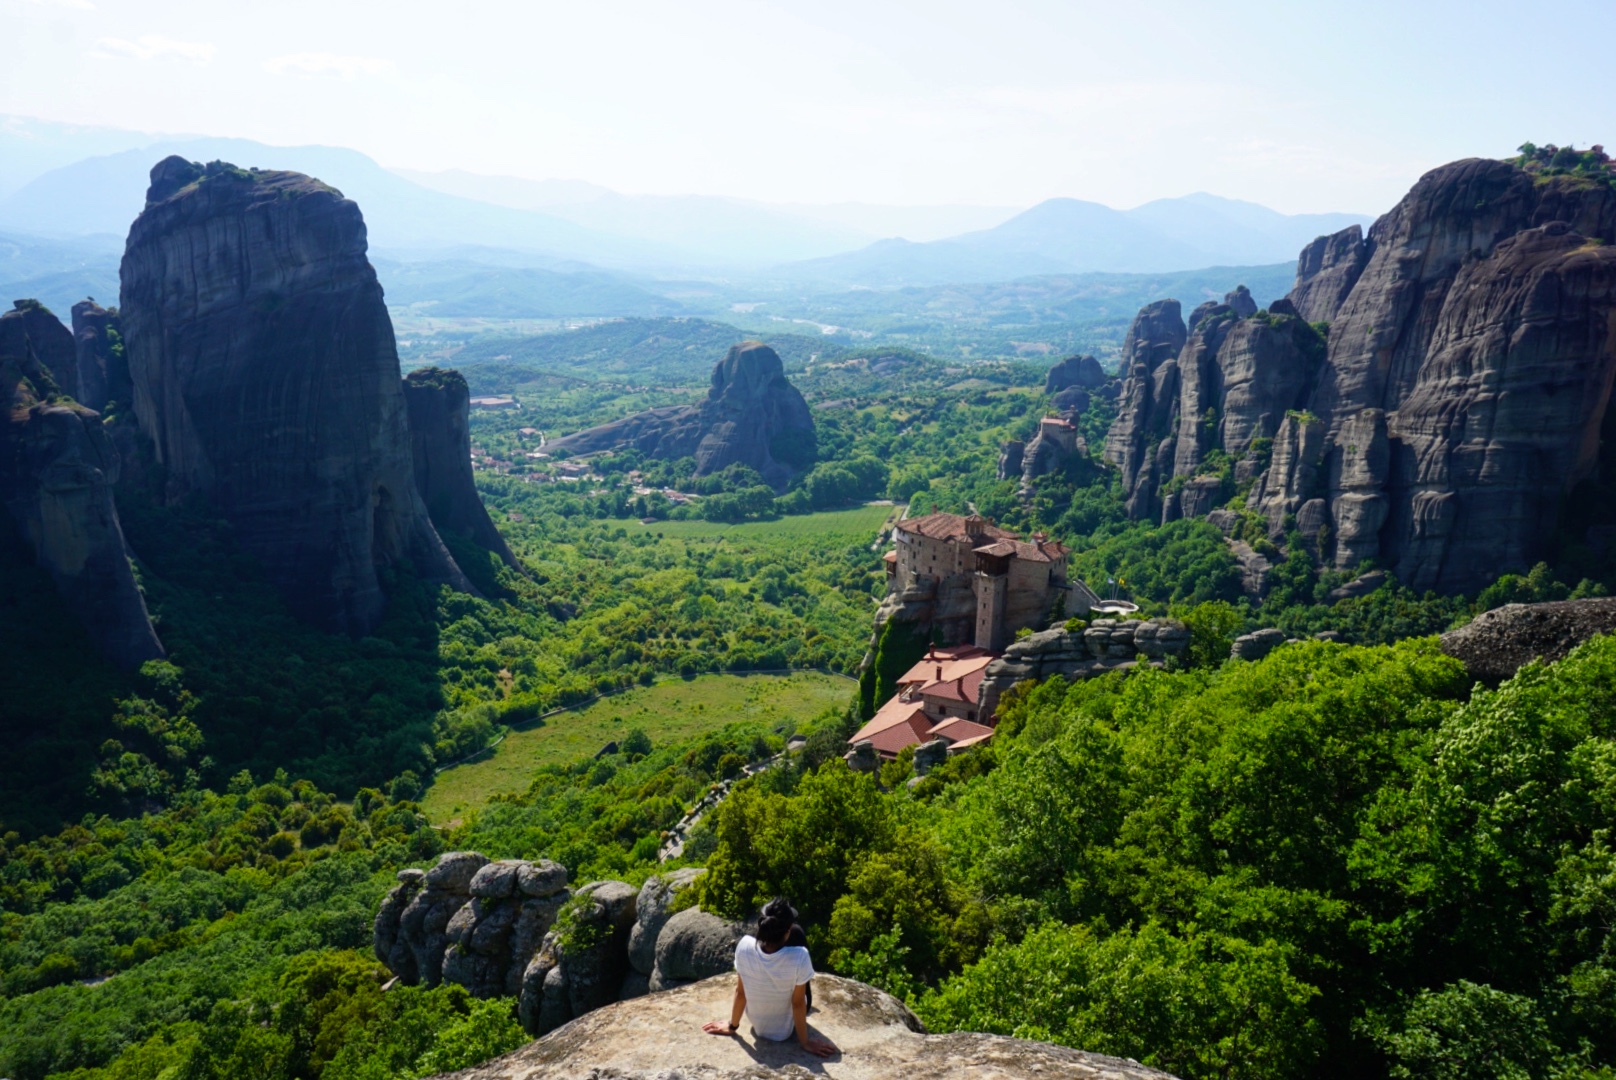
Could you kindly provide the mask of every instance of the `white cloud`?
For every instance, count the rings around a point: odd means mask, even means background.
[[[304,52],[271,58],[263,63],[263,67],[268,73],[279,75],[330,76],[351,80],[364,76],[380,76],[390,73],[395,68],[392,62],[381,58],[310,52]]]
[[[171,56],[197,63],[210,62],[216,53],[216,46],[210,43],[180,41],[156,35],[142,35],[133,41],[110,37],[100,37],[91,55],[106,58],[126,58],[147,61]]]

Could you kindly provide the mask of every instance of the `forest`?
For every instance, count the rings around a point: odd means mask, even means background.
[[[1042,480],[1029,500],[995,473],[1000,442],[1030,436],[1049,404],[1038,368],[1013,362],[964,366],[894,349],[815,352],[788,353],[789,374],[815,408],[820,460],[783,493],[739,469],[695,480],[692,463],[616,454],[567,483],[524,427],[556,436],[647,405],[690,401],[703,391],[712,352],[659,352],[656,386],[510,349],[465,358],[473,393],[514,394],[520,407],[473,413],[478,489],[526,571],[518,574],[453,535],[446,538],[487,600],[397,576],[386,621],[370,638],[334,638],[295,622],[207,505],[119,501],[144,590],[171,657],[126,674],[87,660],[81,632],[49,603],[51,583],[13,550],[0,557],[0,603],[42,613],[36,622],[0,619],[6,706],[0,760],[0,1074],[17,1080],[408,1079],[471,1065],[525,1042],[510,999],[471,1000],[460,988],[392,988],[368,950],[371,916],[396,872],[453,849],[560,861],[578,881],[608,876],[637,883],[658,870],[659,839],[712,786],[806,735],[806,747],[737,786],[671,865],[706,865],[698,902],[733,917],[780,893],[797,903],[819,967],[870,982],[906,1000],[931,1029],[1001,1032],[1130,1057],[1185,1077],[1610,1077],[1616,1057],[1616,864],[1610,826],[1616,819],[1616,646],[1604,638],[1494,689],[1474,685],[1430,636],[1502,603],[1603,594],[1611,586],[1573,558],[1514,570],[1474,597],[1414,593],[1391,578],[1366,596],[1330,598],[1353,573],[1320,570],[1296,536],[1277,544],[1248,519],[1236,527],[1275,562],[1273,585],[1261,600],[1246,595],[1223,533],[1203,521],[1130,522],[1110,473],[1092,452]],[[719,673],[808,669],[857,674],[885,584],[877,533],[906,504],[909,513],[977,510],[1021,531],[1044,530],[1073,548],[1072,573],[1192,625],[1187,665],[1017,688],[1001,708],[998,736],[911,785],[907,755],[872,776],[851,773],[839,756],[869,700],[785,720],[731,723],[666,745],[631,731],[611,751],[536,768],[524,790],[500,795],[454,822],[429,820],[420,803],[435,774],[520,725],[567,723],[563,709],[632,687]],[[1232,638],[1262,625],[1299,637],[1333,628],[1345,642],[1300,641],[1256,663],[1227,660]],[[1115,408],[1097,395],[1077,424],[1096,452]],[[700,494],[683,506],[635,487]]]

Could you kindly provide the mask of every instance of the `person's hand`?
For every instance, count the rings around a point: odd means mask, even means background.
[[[805,1048],[809,1053],[819,1057],[828,1057],[838,1052],[838,1048],[830,1041],[810,1035],[806,1043]]]
[[[703,1031],[711,1035],[734,1036],[737,1034],[737,1028],[732,1026],[726,1022],[718,1021],[711,1021],[703,1024]]]

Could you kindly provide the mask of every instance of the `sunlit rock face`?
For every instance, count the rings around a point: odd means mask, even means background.
[[[814,462],[816,438],[812,415],[800,392],[786,378],[779,355],[765,344],[750,342],[734,346],[715,366],[708,395],[699,405],[653,409],[559,439],[552,446],[556,451],[582,454],[631,447],[663,460],[694,456],[697,477],[717,472],[734,463],[755,468],[777,490]]]
[[[121,268],[121,309],[136,415],[165,473],[169,500],[202,495],[232,522],[238,542],[254,555],[300,617],[332,630],[364,635],[377,625],[386,604],[380,576],[387,567],[410,562],[423,577],[469,587],[435,531],[417,491],[396,347],[380,284],[366,257],[366,231],[358,206],[333,188],[299,173],[247,171],[218,163],[204,166],[173,156],[155,166],[145,208],[132,226]]]
[[[1205,500],[1184,500],[1214,449],[1235,460],[1234,483],[1251,482],[1247,505],[1265,516],[1276,537],[1294,528],[1324,539],[1325,558],[1342,570],[1374,558],[1414,588],[1471,592],[1506,570],[1527,567],[1545,555],[1569,491],[1596,473],[1616,363],[1616,190],[1607,183],[1569,176],[1535,177],[1507,162],[1468,159],[1431,171],[1363,237],[1356,227],[1311,243],[1302,253],[1293,294],[1262,312],[1247,313],[1231,303],[1198,307],[1185,343],[1167,358],[1174,335],[1157,304],[1142,311],[1131,334],[1122,409],[1107,441],[1107,457],[1119,467],[1133,516],[1171,518],[1205,513]],[[1329,323],[1322,339],[1308,323]]]

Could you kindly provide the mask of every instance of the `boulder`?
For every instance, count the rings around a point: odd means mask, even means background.
[[[547,859],[542,859],[535,862],[522,864],[518,871],[518,887],[523,894],[530,897],[548,897],[563,891],[566,887],[568,875],[564,866]]]
[[[295,172],[245,170],[218,161],[206,166],[171,156],[154,166],[144,208],[131,227],[121,267],[120,310],[133,393],[133,412],[167,478],[163,496],[172,502],[200,495],[233,526],[233,538],[279,589],[295,615],[326,630],[360,636],[375,630],[386,606],[383,572],[408,562],[423,579],[474,592],[438,535],[417,490],[397,352],[383,291],[366,256],[366,228],[357,205],[330,186]]]
[[[1483,613],[1464,626],[1441,635],[1441,651],[1460,660],[1474,678],[1495,686],[1514,675],[1519,668],[1532,661],[1555,662],[1567,656],[1575,647],[1597,635],[1616,631],[1616,598],[1589,599],[1531,604],[1510,604]]]
[[[729,922],[697,908],[687,908],[669,918],[657,940],[656,948],[655,979],[665,985],[677,980],[696,980],[733,970],[735,948],[746,929],[741,924]]]
[[[1272,628],[1265,628],[1236,638],[1231,649],[1231,656],[1236,659],[1256,661],[1266,657],[1273,649],[1286,642],[1287,638],[1283,631]]]
[[[1071,679],[1085,678],[1109,670],[1128,667],[1142,652],[1157,666],[1182,656],[1188,648],[1189,630],[1183,623],[1173,619],[1123,620],[1101,618],[1076,633],[1059,627],[1035,633],[1010,644],[1002,655],[987,666],[979,693],[979,713],[991,718],[1002,694],[1018,682],[1056,677]]]
[[[1093,389],[1103,386],[1108,377],[1099,361],[1093,355],[1079,355],[1065,358],[1053,366],[1046,375],[1044,393],[1053,395],[1070,388]]]
[[[574,899],[582,897],[574,911],[575,921],[570,933],[576,944],[564,951],[568,1002],[574,1017],[612,1002],[628,970],[627,946],[635,920],[638,890],[620,881],[603,881],[588,884],[578,889]],[[578,940],[587,943],[578,948]]]
[[[793,1043],[759,1039],[744,1020],[737,1038],[715,1038],[700,1032],[700,1019],[726,1015],[735,990],[735,975],[726,973],[666,992],[619,1002],[596,1011],[509,1054],[452,1075],[459,1080],[573,1080],[580,1077],[619,1080],[780,1080],[814,1074],[845,1080],[979,1080],[990,1077],[999,1080],[1171,1080],[1170,1076],[1134,1062],[1028,1040],[963,1032],[928,1036],[917,1018],[899,1001],[865,984],[825,974],[815,976],[811,1030],[835,1043],[839,1052],[825,1062],[811,1057]]]
[[[648,977],[655,968],[658,936],[671,915],[671,907],[677,895],[707,871],[701,868],[687,867],[648,878],[640,890],[636,902],[636,920],[628,941],[628,959],[631,967]]]
[[[777,352],[755,340],[737,345],[715,366],[707,399],[698,405],[657,408],[556,440],[550,447],[557,452],[580,454],[632,447],[654,458],[671,459],[694,456],[698,478],[737,463],[752,467],[779,490],[813,462],[817,446],[812,414],[799,391],[787,380]]]
[[[1364,596],[1378,589],[1386,583],[1388,576],[1385,571],[1375,570],[1362,574],[1341,586],[1331,590],[1327,598],[1332,602]]]
[[[916,747],[913,758],[913,769],[916,777],[925,777],[931,769],[947,761],[949,744],[947,740],[937,738],[926,742]]]
[[[1224,302],[1234,313],[1239,318],[1246,318],[1256,314],[1258,307],[1247,286],[1241,284],[1235,290],[1225,295]]]
[[[845,759],[852,770],[856,772],[875,772],[879,767],[880,763],[878,755],[871,740],[865,739],[854,743],[851,749],[844,754]]]
[[[435,865],[425,873],[425,884],[429,888],[450,892],[469,894],[471,884],[479,872],[489,864],[489,860],[478,852],[451,852],[441,855]]]

